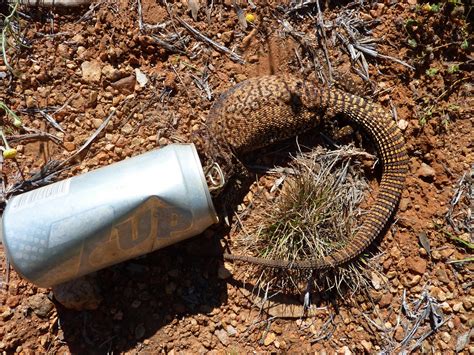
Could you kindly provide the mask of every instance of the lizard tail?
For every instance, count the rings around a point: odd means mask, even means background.
[[[315,259],[287,261],[229,254],[224,254],[224,260],[238,260],[275,268],[326,270],[348,262],[355,258],[367,248],[381,232],[397,208],[404,186],[405,179],[408,169],[408,157],[406,151],[404,138],[393,119],[380,107],[361,98],[338,90],[329,90],[323,99],[326,107],[335,113],[341,113],[364,128],[371,137],[375,143],[383,165],[382,177],[377,197],[358,231],[343,248],[327,256]]]

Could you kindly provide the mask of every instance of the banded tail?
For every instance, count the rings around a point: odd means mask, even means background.
[[[289,261],[230,254],[223,254],[225,260],[237,260],[274,268],[326,270],[341,265],[355,258],[367,248],[381,232],[396,209],[404,187],[405,178],[408,170],[408,159],[403,136],[393,119],[380,107],[361,98],[335,89],[325,91],[319,89],[312,94],[318,94],[318,105],[325,110],[337,113],[341,113],[356,123],[360,124],[371,137],[375,143],[383,165],[383,172],[378,194],[359,230],[351,240],[342,249],[322,258],[314,259]],[[276,87],[285,88],[294,96],[294,87],[300,87],[299,80],[286,77],[266,77],[255,79],[251,86],[264,85],[266,79],[272,82],[273,87],[281,81]],[[264,125],[265,119],[281,121],[282,117],[275,117],[275,109],[272,108],[272,117],[265,117],[265,112],[253,112],[259,116],[260,125]],[[237,95],[245,94],[245,84]],[[296,92],[297,95],[305,96],[309,94],[306,89],[305,93]],[[301,128],[307,128],[307,124],[303,123]],[[280,97],[286,97],[279,92]],[[284,109],[282,113],[289,114]],[[229,100],[228,95],[225,100]]]

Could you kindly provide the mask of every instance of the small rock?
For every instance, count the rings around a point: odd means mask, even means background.
[[[397,340],[399,342],[403,340],[405,335],[405,333],[402,326],[398,326],[395,331],[394,336],[395,340]]]
[[[76,149],[76,145],[72,142],[64,142],[63,145],[65,149],[69,152],[74,151]]]
[[[128,123],[127,123],[121,128],[121,132],[124,134],[129,134],[133,131],[133,127]]]
[[[407,269],[417,274],[422,275],[426,272],[427,262],[423,258],[419,257],[409,257],[406,259]]]
[[[442,259],[442,255],[441,255],[440,251],[436,250],[434,250],[431,254],[432,259],[436,261],[438,261]]]
[[[136,68],[135,71],[136,80],[138,83],[140,87],[145,87],[148,82],[148,78],[147,77],[144,73],[139,70],[141,69]]]
[[[55,299],[65,307],[69,309],[79,310],[93,310],[97,309],[102,300],[99,287],[96,279],[91,276],[84,276],[77,279],[73,280],[57,285],[52,288]]]
[[[27,109],[28,108],[34,108],[36,105],[34,98],[31,96],[27,96],[25,101]]]
[[[372,347],[372,343],[368,341],[364,340],[363,341],[362,339],[361,344],[367,353],[371,353]]]
[[[371,278],[372,284],[375,290],[380,290],[381,288],[382,279],[375,273],[373,271],[371,274]]]
[[[341,347],[341,348],[337,350],[337,354],[349,355],[353,354],[352,353],[348,347],[349,346],[345,346]]]
[[[417,176],[427,179],[432,179],[434,178],[436,174],[434,169],[425,163],[422,163],[420,167],[417,172]]]
[[[49,313],[50,313],[54,306],[50,299],[44,294],[42,293],[38,293],[32,296],[31,296],[27,299],[27,303],[29,307],[33,310],[34,313],[40,317],[47,317]]]
[[[379,302],[379,304],[380,308],[384,308],[390,305],[393,299],[393,297],[391,293],[387,293],[383,295]]]
[[[7,306],[0,306],[0,318],[3,322],[4,321],[10,318],[13,313],[11,309]]]
[[[442,257],[442,258],[447,259],[453,254],[454,254],[455,250],[451,248],[448,248],[444,249],[440,252]]]
[[[247,76],[243,74],[236,74],[235,77],[236,82],[239,83],[245,81],[247,78]]]
[[[407,281],[407,286],[412,287],[416,285],[420,282],[421,278],[421,276],[420,275],[416,275],[411,278],[411,279]]]
[[[276,337],[275,333],[271,332],[268,332],[265,337],[264,341],[264,345],[267,346],[271,345],[274,341],[275,341]]]
[[[101,65],[99,62],[95,61],[86,61],[81,64],[82,76],[83,80],[90,83],[99,83],[101,78]]]
[[[95,118],[96,119],[92,119],[92,123],[94,127],[95,129],[96,127],[96,129],[100,127],[103,122],[103,120]]]
[[[447,272],[443,269],[439,268],[441,269],[437,269],[435,272],[437,279],[446,284],[448,284],[450,281],[449,276],[448,278]]]
[[[397,124],[400,130],[405,131],[408,126],[408,121],[407,121],[403,119],[402,119],[400,120],[399,120]]]
[[[7,297],[6,304],[9,307],[14,308],[19,305],[20,301],[20,297],[17,295],[11,295]]]
[[[459,303],[455,303],[452,307],[452,308],[454,312],[458,312],[463,311],[463,303],[461,302],[457,302]]]
[[[131,75],[129,76],[128,76],[111,83],[111,86],[115,89],[123,93],[128,94],[133,93],[135,88],[136,81],[135,76]]]
[[[226,331],[222,329],[221,329],[214,331],[214,334],[224,346],[227,346],[229,343],[229,339],[228,335]]]
[[[473,303],[474,299],[474,297],[470,296],[468,297],[466,297],[463,301],[463,305],[466,310],[470,311],[472,308]]]
[[[222,33],[221,38],[222,42],[227,45],[228,44],[232,41],[233,37],[233,31],[227,31]]]
[[[227,333],[230,336],[235,336],[237,334],[237,330],[231,325],[229,325],[226,327]]]
[[[400,201],[399,205],[399,209],[402,213],[403,212],[407,210],[409,205],[411,201],[409,198],[402,198]]]
[[[102,74],[110,81],[115,81],[119,80],[121,75],[120,71],[109,64],[106,64],[102,69]]]
[[[434,297],[441,302],[447,301],[446,300],[446,296],[445,292],[440,289],[441,288],[436,287],[432,287],[430,291],[430,294]]]

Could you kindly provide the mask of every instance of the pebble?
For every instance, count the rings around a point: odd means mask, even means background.
[[[462,312],[464,311],[463,307],[463,303],[461,302],[457,303],[455,303],[452,307],[453,311],[458,312]]]
[[[445,292],[440,289],[441,288],[436,287],[432,287],[430,291],[430,294],[438,300],[438,301],[442,302],[446,301],[446,296]]]
[[[226,346],[229,344],[229,337],[226,331],[222,329],[221,329],[214,331],[214,334],[223,345]]]
[[[0,318],[3,322],[4,321],[10,318],[13,313],[11,309],[7,306],[0,306],[1,313],[0,314]]]
[[[226,327],[227,333],[229,336],[233,336],[237,335],[237,330],[231,325],[229,325]]]
[[[373,286],[375,290],[380,290],[381,288],[382,280],[376,273],[372,272],[371,275],[371,281]]]
[[[133,92],[135,87],[136,81],[135,77],[134,75],[130,75],[128,76],[111,83],[111,86],[115,89],[123,93],[128,94]]]
[[[101,78],[101,66],[99,62],[95,61],[85,61],[81,64],[82,76],[83,80],[89,83],[99,83]]]
[[[397,124],[400,130],[405,131],[408,126],[408,121],[407,121],[403,119],[402,119],[400,120],[399,120]]]
[[[34,313],[40,317],[47,317],[49,313],[50,313],[54,306],[50,299],[44,294],[42,293],[38,293],[32,296],[30,296],[27,300],[28,307],[32,309]]]
[[[399,210],[402,212],[406,211],[408,208],[411,201],[409,198],[402,198],[400,201],[399,206]]]
[[[436,174],[434,169],[425,163],[422,163],[420,167],[417,171],[417,176],[428,179],[430,179],[434,178]]]
[[[92,124],[94,128],[98,129],[101,125],[103,122],[103,120],[95,118],[96,119],[92,119]]]
[[[415,286],[416,285],[420,282],[421,278],[421,276],[420,275],[416,275],[412,277],[411,280],[408,280],[407,285],[411,287]]]
[[[364,340],[363,341],[362,339],[361,344],[367,353],[370,353],[372,349],[372,343],[368,341]]]
[[[76,145],[72,142],[64,142],[63,145],[65,149],[69,152],[74,151],[76,149]]]
[[[420,257],[410,257],[406,258],[406,263],[408,270],[420,275],[422,275],[426,272],[427,264],[426,260]]]
[[[276,337],[275,333],[271,332],[268,332],[265,337],[264,341],[264,345],[267,346],[271,345],[274,341],[275,341]]]
[[[148,82],[148,78],[144,73],[139,70],[141,69],[136,68],[135,71],[136,80],[138,83],[140,87],[145,87]]]
[[[443,269],[437,269],[435,272],[437,279],[442,282],[446,284],[448,284],[450,281],[449,276],[448,278],[447,272]]]
[[[121,128],[121,132],[124,134],[129,134],[133,131],[133,127],[128,123],[127,123]]]
[[[106,64],[102,69],[102,73],[108,80],[112,81],[116,81],[119,79],[120,79],[121,74],[119,70],[114,68],[114,67],[109,64]]]
[[[402,326],[398,326],[395,330],[394,336],[395,340],[397,340],[399,342],[404,339],[405,333]]]
[[[93,276],[84,276],[77,279],[73,280],[57,285],[52,288],[55,299],[65,307],[69,309],[79,310],[77,311],[86,310],[94,310],[98,308],[102,300],[102,299],[97,281]]]
[[[392,303],[393,297],[394,296],[390,293],[385,293],[381,298],[379,302],[379,306],[380,308],[384,308],[388,306]]]

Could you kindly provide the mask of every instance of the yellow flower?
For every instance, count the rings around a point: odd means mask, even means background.
[[[10,149],[5,149],[3,152],[3,157],[6,159],[14,159],[16,157],[17,151],[17,150],[13,148],[8,148]]]
[[[431,11],[431,5],[428,3],[427,3],[423,5],[422,8],[423,11],[427,12]]]
[[[252,23],[255,21],[255,15],[251,13],[247,13],[245,17],[247,22]]]

